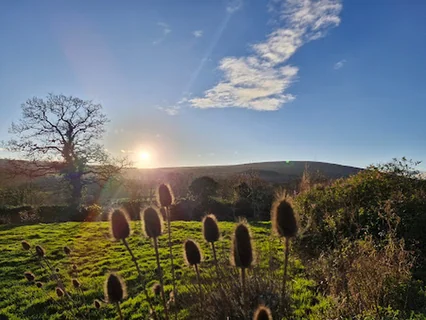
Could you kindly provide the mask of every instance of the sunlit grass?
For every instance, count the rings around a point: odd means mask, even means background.
[[[47,279],[35,259],[22,249],[21,241],[25,239],[33,245],[41,245],[46,249],[48,258],[55,268],[59,268],[59,273],[72,294],[71,276],[77,276],[82,285],[86,306],[83,306],[82,299],[76,295],[76,305],[92,319],[100,319],[92,303],[96,299],[103,299],[102,289],[106,274],[110,271],[116,271],[125,279],[130,297],[121,304],[126,319],[145,319],[148,312],[148,304],[144,298],[142,284],[137,279],[138,275],[126,249],[122,244],[111,239],[108,222],[92,223],[71,223],[43,224],[23,226],[0,226],[0,315],[6,315],[11,319],[59,319],[70,318],[69,314],[65,313],[63,306],[53,303],[49,295],[57,300],[54,294],[55,284]],[[202,226],[200,222],[173,222],[172,225],[176,272],[179,276],[178,287],[181,292],[185,291],[186,286],[194,276],[193,270],[185,265],[183,257],[183,243],[185,239],[190,238],[198,242],[204,252],[204,261],[201,265],[201,272],[207,268],[213,268],[211,248],[205,241],[201,232]],[[156,282],[156,260],[153,247],[149,239],[141,236],[140,222],[132,222],[133,234],[127,239],[139,263],[149,288]],[[257,223],[251,227],[258,250],[269,252],[272,247],[277,248],[280,244],[278,239],[270,237],[270,223]],[[166,291],[171,291],[172,287],[171,266],[168,257],[167,234],[163,234],[159,239],[160,257],[164,273]],[[217,254],[223,258],[229,254],[230,240],[234,224],[230,222],[220,222],[222,238],[217,245]],[[36,276],[38,280],[46,283],[45,292],[24,280],[23,273],[30,269]],[[303,305],[303,295],[312,295],[305,290],[312,283],[299,277],[295,282],[300,296],[296,301]],[[114,307],[109,305],[102,305],[102,318],[113,320],[116,316]],[[72,257],[67,257],[63,251],[63,246],[69,246],[72,250]],[[296,259],[292,265],[295,271],[304,269]],[[76,274],[70,273],[74,262],[78,269]],[[160,300],[156,300],[157,311],[161,312]],[[185,310],[181,310],[178,318],[185,318]],[[267,266],[268,261],[260,261],[261,265]],[[276,259],[282,259],[279,255]]]

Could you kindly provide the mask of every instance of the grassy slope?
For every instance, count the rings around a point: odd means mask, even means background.
[[[47,256],[55,268],[59,268],[61,275],[72,294],[75,292],[70,285],[72,262],[78,265],[78,278],[82,283],[86,304],[90,305],[85,312],[90,319],[101,319],[92,306],[93,299],[103,299],[103,282],[108,271],[114,270],[120,273],[127,282],[129,298],[121,305],[126,319],[146,319],[147,305],[143,298],[141,285],[137,280],[137,274],[127,252],[122,244],[111,240],[109,236],[109,224],[105,222],[99,223],[78,223],[44,224],[24,226],[0,226],[0,315],[7,315],[11,319],[58,319],[71,318],[54,294],[54,283],[49,281],[34,258],[22,249],[20,241],[25,239],[33,245],[40,244],[47,250]],[[205,253],[205,262],[201,265],[202,270],[210,267],[210,250],[202,240],[201,222],[173,222],[175,264],[179,266],[178,272],[182,273],[181,283],[189,283],[194,271],[184,265],[182,255],[182,243],[187,237],[199,241]],[[133,222],[135,230],[129,240],[130,246],[134,251],[150,287],[154,283],[156,266],[154,252],[149,240],[140,236],[139,222]],[[295,314],[302,318],[305,313],[307,301],[314,297],[308,287],[313,284],[303,278],[303,269],[298,261],[293,260],[293,269],[301,272],[299,276],[294,275],[293,292]],[[270,223],[258,223],[252,230],[258,250],[265,252],[272,246],[281,253],[281,246],[278,240],[270,236]],[[224,256],[228,254],[233,223],[224,222],[220,224],[223,237],[219,244],[219,253]],[[162,265],[165,271],[167,289],[171,288],[170,268],[165,234],[160,239]],[[46,282],[45,288],[41,290],[30,284],[24,279],[23,274],[27,270],[34,272],[39,280]],[[107,306],[102,309],[102,319],[115,319],[115,313],[111,306]],[[73,249],[73,257],[70,259],[64,255],[62,248],[66,245]],[[75,303],[80,309],[84,311],[81,296],[75,295]],[[180,291],[184,290],[185,286],[181,284]],[[184,311],[179,318],[184,318]],[[282,255],[276,257],[282,260]]]

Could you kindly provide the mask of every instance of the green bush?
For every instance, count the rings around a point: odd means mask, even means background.
[[[404,238],[411,249],[416,245],[416,250],[423,255],[426,253],[426,233],[423,231],[426,225],[426,181],[417,178],[410,167],[406,167],[406,160],[402,164],[395,162],[381,166],[371,167],[347,179],[340,179],[327,186],[317,186],[297,196],[294,202],[300,216],[300,220],[304,233],[298,244],[311,255],[317,256],[322,252],[335,249],[344,238],[351,240],[361,239],[367,235],[372,235],[374,239],[380,241],[386,238],[389,232],[396,232],[397,238]]]
[[[103,211],[101,206],[100,206],[96,204],[93,204],[85,207],[83,207],[79,210],[82,212],[82,216],[84,216],[84,221],[89,222],[97,221],[101,220],[101,216]]]
[[[75,212],[67,206],[52,205],[54,206],[42,206],[38,207],[37,211],[39,218],[41,222],[45,223],[64,222],[73,220],[80,221],[78,216],[76,212]]]
[[[148,203],[148,202],[144,200],[136,200],[122,199],[115,202],[114,205],[125,209],[131,220],[140,220],[140,211],[149,204]]]
[[[21,215],[25,215],[29,212],[34,212],[33,207],[29,206],[3,206],[5,207],[0,207],[0,224],[18,224],[22,222]]]

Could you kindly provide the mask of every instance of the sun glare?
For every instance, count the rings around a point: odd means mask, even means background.
[[[153,150],[146,149],[142,149],[135,155],[137,155],[136,166],[142,168],[151,168],[155,162],[154,155],[151,151]]]
[[[145,161],[149,160],[151,158],[150,153],[146,151],[141,151],[143,152],[140,152],[139,156],[140,160]]]

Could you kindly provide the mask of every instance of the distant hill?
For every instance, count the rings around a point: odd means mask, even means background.
[[[318,172],[327,178],[334,179],[345,177],[355,174],[362,170],[361,168],[320,162],[306,161],[284,161],[280,162],[265,162],[234,165],[210,166],[186,167],[175,167],[148,169],[134,168],[127,169],[122,173],[129,178],[140,178],[144,180],[166,180],[168,175],[179,174],[186,176],[196,177],[206,175],[218,178],[224,178],[253,171],[259,174],[260,178],[273,183],[283,183],[300,178],[307,167],[309,172]],[[6,159],[0,159],[0,172],[6,169],[7,163]]]
[[[139,169],[137,168],[127,169],[125,175],[134,178],[139,176],[147,178],[152,176],[153,177],[167,176],[169,174],[181,174],[185,175],[190,174],[195,177],[206,175],[219,178],[225,178],[230,176],[254,171],[263,179],[270,182],[279,183],[287,182],[301,177],[306,167],[311,172],[318,172],[330,179],[335,179],[356,174],[363,169],[354,167],[320,162],[306,161],[292,161],[286,162],[265,162],[245,164],[235,165],[211,166],[189,167],[178,167],[147,169]]]

